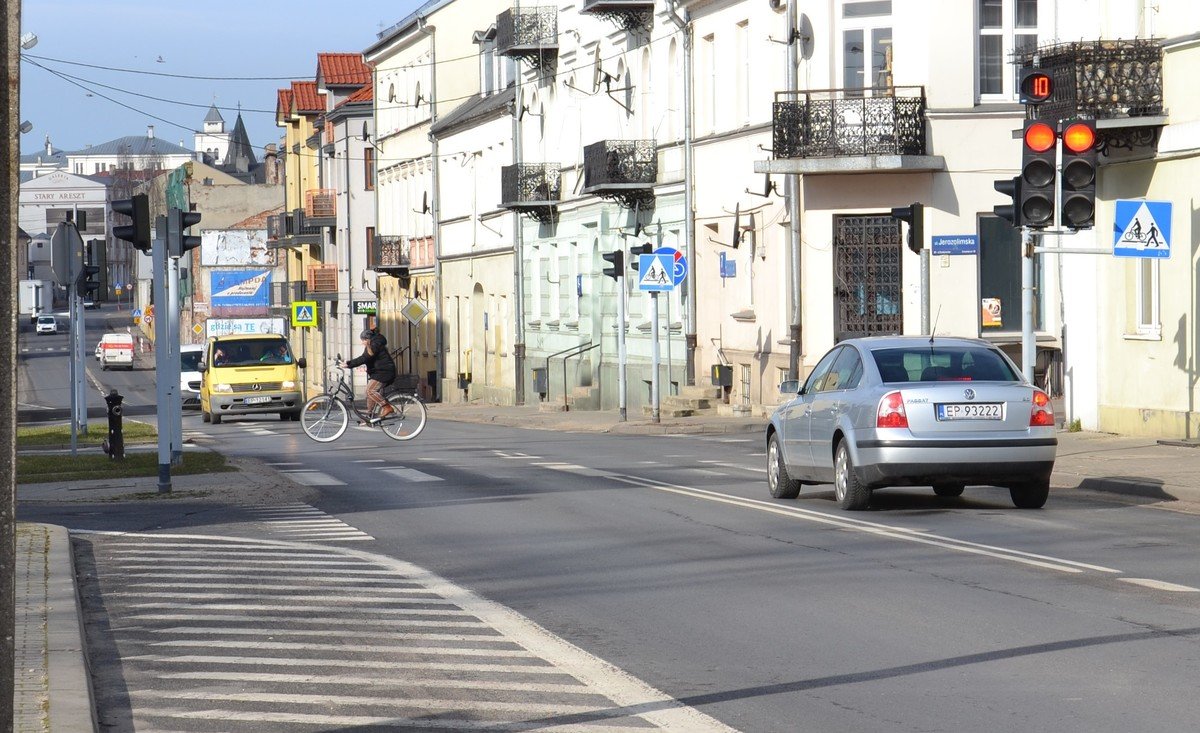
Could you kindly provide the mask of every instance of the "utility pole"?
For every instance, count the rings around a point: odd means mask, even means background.
[[[790,297],[789,356],[788,379],[799,379],[802,354],[802,314],[800,224],[800,178],[798,174],[788,174],[785,179],[785,192],[789,221],[789,255],[787,259]],[[798,33],[796,25],[797,0],[787,0],[787,53],[785,87],[788,92],[796,93],[798,80],[798,51],[797,47]]]
[[[0,296],[6,316],[0,320],[0,362],[7,366],[0,378],[0,403],[3,407],[3,417],[0,422],[0,508],[0,730],[9,731],[14,727],[15,639],[15,455],[17,387],[16,368],[18,334],[15,284],[17,280],[17,218],[19,151],[19,68],[20,0],[6,0],[3,19],[3,43],[7,82],[0,86],[0,113],[3,117],[4,147],[0,160]]]

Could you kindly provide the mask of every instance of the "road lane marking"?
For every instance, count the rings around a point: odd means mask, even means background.
[[[323,673],[295,674],[280,673],[207,671],[203,672],[178,672],[160,674],[162,678],[174,679],[237,682],[247,681],[297,683],[331,685],[352,685],[362,687],[403,687],[415,684],[428,684],[443,688],[489,690],[516,690],[526,692],[554,692],[580,694],[594,694],[576,684],[541,682],[525,682],[506,679],[496,681],[447,679],[435,676],[408,676],[402,681],[385,681],[372,676],[342,675],[330,675]]]
[[[1124,577],[1117,580],[1127,583],[1152,589],[1173,592],[1186,592],[1191,593],[1200,592],[1197,588],[1150,579],[1140,578],[1132,578]]]
[[[846,517],[839,517],[797,507],[787,507],[766,501],[744,498],[707,490],[660,482],[650,479],[620,475],[617,480],[636,486],[795,518],[902,541],[935,546],[954,551],[991,557],[1050,570],[1074,574],[1087,570],[1104,573],[1119,574],[1120,570],[1049,556],[920,532],[916,530]]]
[[[408,482],[420,482],[443,481],[444,479],[415,469],[403,467],[394,467],[392,468],[377,469],[385,473]]]
[[[313,470],[287,470],[279,472],[282,474],[301,484],[308,486],[344,486],[346,483],[339,480],[322,472]]]

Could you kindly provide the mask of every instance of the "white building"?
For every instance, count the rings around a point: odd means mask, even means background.
[[[153,125],[148,125],[146,136],[126,136],[82,149],[65,153],[67,170],[77,175],[92,175],[120,169],[142,171],[171,170],[196,158],[195,154],[180,143],[176,144],[156,137]]]

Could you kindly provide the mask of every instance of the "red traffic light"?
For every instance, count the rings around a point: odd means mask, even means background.
[[[1053,92],[1053,83],[1049,74],[1038,69],[1026,68],[1021,73],[1019,88],[1019,101],[1024,104],[1038,104],[1047,100]]]
[[[1083,153],[1095,146],[1095,132],[1091,124],[1076,122],[1068,125],[1062,135],[1064,146],[1073,153]]]
[[[1026,146],[1034,152],[1041,153],[1051,149],[1055,146],[1057,138],[1055,131],[1048,123],[1038,121],[1028,125],[1024,132],[1024,141]]]

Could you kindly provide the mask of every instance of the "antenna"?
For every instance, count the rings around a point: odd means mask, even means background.
[[[934,336],[936,332],[936,327],[938,319],[940,318],[941,304],[939,304],[938,311],[935,317],[934,323],[931,329],[930,337],[929,342],[932,345],[934,342]]]

